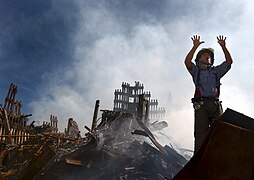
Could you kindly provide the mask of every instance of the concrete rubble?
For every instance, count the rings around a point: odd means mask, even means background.
[[[81,138],[79,126],[73,118],[69,118],[65,132],[58,132],[58,120],[56,116],[50,115],[50,122],[44,122],[40,125],[36,125],[35,121],[28,123],[31,114],[26,115],[21,112],[22,103],[16,99],[17,86],[11,84],[3,106],[0,104],[0,179],[14,180],[19,179],[67,179],[117,179],[121,180],[144,179],[172,179],[176,180],[189,179],[254,179],[254,120],[231,109],[227,109],[220,119],[215,122],[200,149],[193,156],[171,145],[170,139],[168,145],[162,146],[158,141],[155,134],[167,126],[166,122],[158,117],[164,117],[165,109],[157,107],[159,101],[150,99],[151,94],[143,90],[143,85],[136,81],[134,87],[127,83],[122,83],[122,90],[115,90],[114,110],[106,110],[100,109],[100,100],[95,101],[94,112],[91,127],[85,126],[87,133]]]
[[[85,126],[87,132],[84,137],[80,137],[80,131],[76,122],[70,117],[65,132],[59,132],[57,127],[58,121],[56,116],[50,115],[50,122],[43,122],[41,126],[36,126],[34,121],[28,125],[28,118],[32,115],[25,115],[21,113],[21,102],[16,100],[17,86],[11,84],[10,88],[3,107],[1,105],[0,118],[0,179],[122,179],[171,179],[184,167],[187,162],[186,156],[170,145],[163,146],[158,142],[153,133],[166,127],[167,123],[164,121],[156,121],[150,122],[149,113],[150,101],[154,105],[152,111],[154,117],[163,116],[164,108],[157,108],[157,100],[150,100],[150,93],[143,92],[143,87],[137,81],[134,86],[129,86],[129,84],[123,83],[122,88],[130,88],[134,94],[126,91],[115,91],[115,95],[129,96],[128,99],[133,98],[130,103],[126,105],[133,109],[119,109],[123,108],[117,104],[123,101],[123,97],[114,101],[116,103],[113,110],[99,110],[99,100],[96,101],[94,111],[91,127]],[[139,93],[135,88],[142,89]],[[101,117],[97,118],[100,113]],[[155,113],[159,111],[159,115]]]

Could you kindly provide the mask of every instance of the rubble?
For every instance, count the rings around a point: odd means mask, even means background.
[[[115,100],[115,109],[111,110],[99,110],[99,100],[96,101],[91,128],[84,126],[87,131],[84,138],[80,136],[80,131],[76,122],[71,118],[69,118],[67,128],[64,133],[58,132],[57,125],[58,121],[56,116],[50,116],[50,123],[45,122],[40,126],[35,126],[33,121],[30,125],[27,125],[29,115],[22,115],[20,111],[21,106],[21,102],[16,100],[17,86],[11,84],[4,107],[0,106],[1,110],[0,119],[0,136],[1,140],[0,147],[0,179],[88,179],[172,179],[175,175],[188,161],[171,146],[166,145],[162,146],[156,139],[151,130],[157,131],[167,126],[167,122],[158,120],[151,123],[149,120],[153,117],[163,117],[164,108],[157,108],[158,101],[154,100],[150,100],[150,93],[143,93],[143,88],[137,81],[135,87],[142,90],[137,91],[127,84],[123,82],[123,86],[129,87],[120,93],[122,101]],[[153,112],[152,116],[148,113],[152,105]],[[123,101],[128,94],[128,100],[131,96],[131,101]],[[116,109],[116,107],[125,107],[124,110]],[[128,88],[135,93],[131,95]],[[97,118],[100,111],[102,116]],[[121,101],[124,106],[119,105]]]
[[[39,179],[56,178],[63,179],[82,179],[85,177],[88,179],[164,179],[170,179],[187,163],[186,159],[169,146],[162,146],[152,137],[149,138],[154,141],[154,146],[144,140],[143,136],[137,136],[141,135],[149,136],[150,132],[146,133],[146,130],[137,130],[142,129],[137,121],[132,114],[112,111],[104,111],[102,117],[103,121],[98,125],[95,132],[92,132],[87,136],[91,138],[82,145],[75,151],[60,157],[42,171],[39,176],[36,177]]]

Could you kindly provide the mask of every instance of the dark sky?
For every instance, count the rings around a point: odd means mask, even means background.
[[[70,69],[74,60],[75,46],[73,42],[80,24],[85,22],[80,22],[82,15],[80,11],[91,11],[91,9],[100,9],[102,6],[110,12],[117,22],[124,25],[121,33],[127,36],[131,36],[133,32],[133,27],[143,23],[155,24],[159,22],[167,21],[171,16],[175,16],[185,10],[184,6],[177,3],[175,9],[168,10],[165,6],[170,6],[169,2],[164,0],[159,3],[153,0],[127,1],[117,1],[113,0],[109,1],[97,1],[87,0],[82,3],[77,3],[77,1],[61,0],[40,0],[36,1],[32,0],[13,0],[3,1],[0,1],[0,60],[1,64],[0,73],[1,78],[0,85],[0,98],[2,103],[7,93],[10,83],[15,83],[18,87],[18,97],[24,104],[23,108],[27,113],[29,110],[25,104],[29,104],[32,101],[40,97],[41,89],[48,85],[48,81],[50,81],[50,76],[55,76]],[[88,29],[84,28],[82,40],[86,47],[93,46],[95,41],[110,33],[110,29],[105,28],[104,33],[100,32],[96,33],[88,27]],[[98,23],[98,28],[102,28]],[[63,82],[63,79],[58,80]],[[176,7],[181,6],[181,8]]]
[[[22,1],[16,0],[9,0],[7,1],[0,1],[0,15],[1,19],[0,24],[0,55],[1,69],[0,73],[1,79],[1,100],[3,100],[6,95],[11,82],[18,86],[18,96],[24,104],[29,103],[32,99],[37,98],[40,92],[40,88],[46,84],[47,78],[44,77],[47,72],[59,72],[66,69],[70,63],[73,51],[72,38],[78,25],[79,9],[72,1],[57,1],[44,0],[39,1],[27,0]]]

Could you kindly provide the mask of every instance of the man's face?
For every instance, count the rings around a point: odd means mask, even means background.
[[[210,54],[206,52],[202,53],[202,54],[199,60],[200,61],[205,64],[208,65],[210,65],[212,62]]]

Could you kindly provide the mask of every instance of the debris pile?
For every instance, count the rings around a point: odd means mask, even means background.
[[[150,101],[147,97],[146,93],[141,94],[135,93],[135,103],[136,107],[134,112],[121,111],[117,110],[100,110],[102,116],[98,118],[100,101],[96,100],[91,128],[85,126],[87,132],[84,137],[80,137],[80,132],[77,123],[70,117],[67,127],[64,133],[58,132],[57,125],[58,121],[56,116],[50,116],[50,123],[45,122],[39,126],[35,126],[34,120],[30,125],[27,125],[29,115],[22,115],[19,109],[13,107],[19,107],[15,97],[18,88],[12,84],[7,97],[13,100],[5,100],[11,105],[0,106],[1,110],[0,119],[0,136],[1,140],[0,145],[0,178],[11,179],[106,179],[172,179],[177,172],[187,163],[187,160],[181,155],[171,146],[163,146],[158,142],[153,134],[150,130],[160,130],[167,126],[166,121],[154,121],[152,124],[149,120],[149,111]],[[154,109],[154,114],[157,110],[161,115],[161,109]],[[151,101],[154,103],[158,101]]]
[[[147,179],[172,179],[175,174],[187,163],[187,160],[172,148],[168,146],[161,146],[155,139],[152,134],[144,124],[139,120],[134,118],[132,114],[112,111],[104,111],[102,115],[102,120],[98,126],[87,134],[86,138],[88,138],[85,143],[74,151],[57,158],[54,162],[43,169],[38,176],[38,179],[56,178],[65,179],[82,179],[85,177],[88,179],[136,179],[140,178]],[[151,140],[154,144],[149,143],[149,139]]]
[[[26,115],[21,112],[22,102],[16,99],[17,89],[17,85],[11,84],[5,100],[4,106],[0,105],[0,178],[11,179],[32,179],[46,164],[52,160],[56,153],[56,151],[60,146],[68,141],[75,142],[76,144],[76,140],[71,138],[65,137],[64,133],[58,133],[57,125],[58,121],[56,116],[50,115],[50,122],[43,122],[43,124],[35,127],[35,121],[34,121],[28,125],[28,117],[33,116],[30,114]]]

